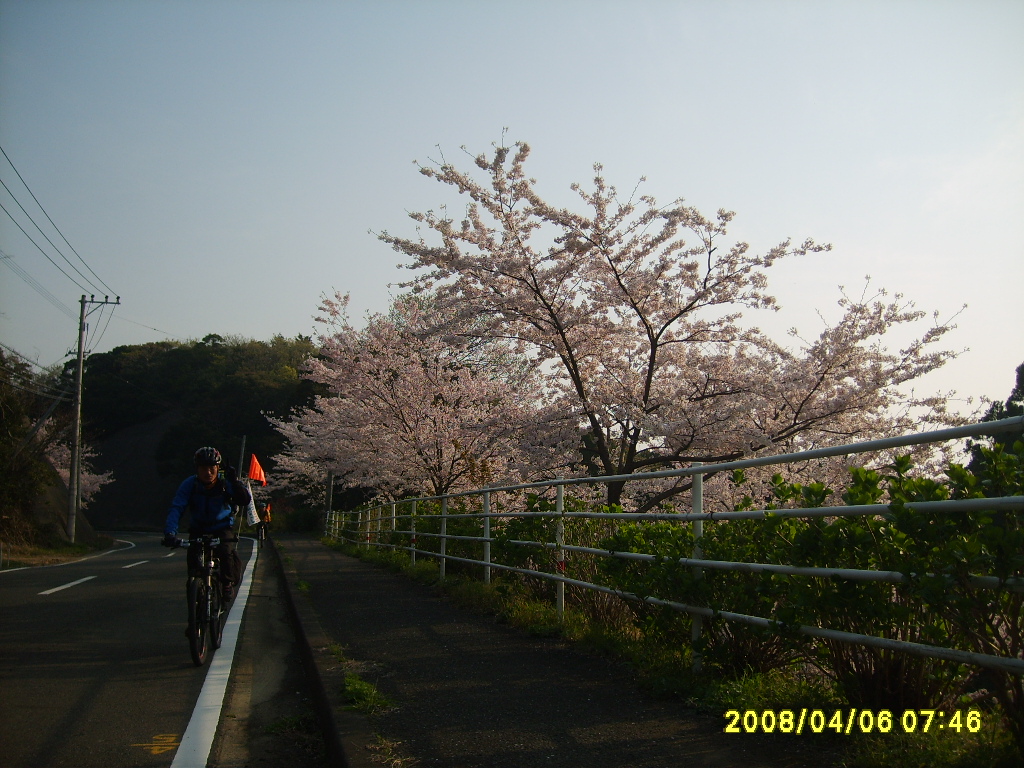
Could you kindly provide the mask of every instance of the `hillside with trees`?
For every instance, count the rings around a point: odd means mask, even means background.
[[[198,446],[216,445],[231,465],[238,464],[244,435],[246,453],[256,453],[266,470],[273,472],[273,456],[281,449],[281,440],[266,416],[282,416],[309,402],[317,387],[299,376],[299,369],[315,350],[309,337],[289,339],[279,336],[263,341],[209,334],[201,340],[181,342],[172,341],[122,347],[88,357],[84,377],[83,421],[86,438],[97,446],[96,467],[114,472],[115,480],[98,495],[88,514],[96,526],[104,528],[161,526],[164,510],[178,483],[193,471],[192,456]]]
[[[86,518],[98,528],[157,528],[178,482],[192,472],[191,457],[199,445],[217,445],[231,464],[237,464],[243,435],[247,452],[255,452],[270,473],[283,442],[266,417],[283,417],[293,409],[309,404],[318,385],[298,375],[307,358],[315,352],[311,339],[276,336],[267,342],[211,334],[201,340],[161,342],[120,347],[87,357],[83,377],[83,437],[86,461],[83,476],[83,506]],[[46,540],[36,521],[35,508],[40,497],[58,495],[66,483],[71,403],[71,369],[35,372],[29,364],[10,354],[0,357],[0,400],[4,428],[0,440],[0,458],[7,468],[0,481],[0,537],[10,543]]]

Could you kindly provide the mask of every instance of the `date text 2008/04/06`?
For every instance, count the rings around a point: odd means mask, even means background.
[[[852,709],[835,709],[831,710],[802,708],[798,709],[730,710],[725,713],[726,725],[723,732],[739,734],[765,733],[810,734],[832,733],[846,735],[854,733],[901,733],[927,732],[934,730],[975,733],[982,728],[982,712],[976,709],[947,711],[920,709],[907,709],[897,715],[890,710]]]

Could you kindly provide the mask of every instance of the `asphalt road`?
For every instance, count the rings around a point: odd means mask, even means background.
[[[58,566],[10,571],[0,574],[0,768],[169,766],[188,725],[206,677],[207,667],[197,668],[192,664],[185,635],[185,550],[167,551],[154,534],[117,534],[117,549],[85,560]],[[243,539],[237,550],[245,563],[250,555],[250,543]]]

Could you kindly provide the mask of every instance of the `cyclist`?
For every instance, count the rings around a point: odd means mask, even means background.
[[[212,447],[203,447],[196,451],[194,458],[196,473],[181,483],[170,506],[165,523],[163,546],[175,547],[179,521],[186,508],[190,511],[189,536],[213,535],[221,540],[216,550],[221,564],[220,573],[225,601],[233,599],[235,587],[240,581],[241,563],[236,552],[237,536],[233,530],[235,507],[245,507],[252,499],[244,484],[238,482],[234,470],[228,466],[223,477],[221,471],[223,460],[219,451]],[[190,569],[197,564],[190,563]]]
[[[269,525],[271,521],[271,505],[269,503],[260,505],[258,511],[259,523],[257,524],[258,530],[258,539],[262,541],[268,538],[269,530]]]

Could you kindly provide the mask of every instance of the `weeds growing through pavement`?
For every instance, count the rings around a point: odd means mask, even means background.
[[[345,694],[349,701],[348,709],[368,715],[378,714],[392,708],[394,704],[377,689],[375,685],[364,680],[354,673],[346,673],[345,678]]]
[[[553,604],[537,599],[516,580],[503,580],[500,576],[488,584],[459,575],[450,575],[442,584],[435,561],[421,557],[413,567],[406,553],[361,548],[323,540],[329,547],[434,586],[459,606],[489,616],[534,636],[559,637],[587,651],[623,661],[632,669],[640,685],[655,695],[674,697],[699,710],[719,716],[730,709],[763,711],[800,708],[832,710],[851,706],[825,677],[799,665],[760,673],[749,670],[730,675],[711,670],[694,674],[691,655],[686,648],[670,647],[661,639],[649,637],[635,626],[622,622],[599,622],[568,604],[560,622]],[[819,735],[823,749],[837,754],[840,768],[1013,768],[1019,765],[1019,755],[1008,732],[1000,726],[996,712],[987,712],[977,733],[932,729],[927,733],[858,734],[833,738],[824,733]]]

